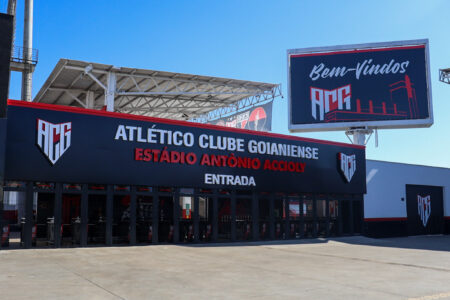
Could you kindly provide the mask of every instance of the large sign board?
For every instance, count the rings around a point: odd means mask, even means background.
[[[294,132],[311,131],[346,130],[353,127],[388,128],[430,127],[433,123],[428,46],[428,40],[414,40],[397,42],[351,45],[331,47],[288,50],[289,130]]]
[[[211,124],[228,127],[252,130],[270,132],[272,123],[272,106],[273,102],[271,101],[262,105],[255,106],[250,108],[233,114],[229,116],[220,118],[207,123]]]
[[[310,139],[209,125],[116,113],[10,100],[8,108],[5,179],[71,183],[113,184],[210,188],[242,188],[262,191],[336,193],[365,193],[365,148],[361,146]]]

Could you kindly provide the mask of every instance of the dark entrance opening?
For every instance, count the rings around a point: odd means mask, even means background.
[[[199,225],[199,241],[204,242],[208,242],[212,241],[213,227],[213,202],[212,197],[205,195],[200,195],[198,198],[198,203]]]
[[[159,242],[172,243],[174,240],[174,196],[165,196],[159,195],[159,219],[158,234],[158,238]]]
[[[137,199],[136,210],[136,237],[137,243],[146,243],[144,244],[152,243],[153,239],[153,197],[148,195],[138,195]]]
[[[439,234],[443,233],[444,226],[443,207],[443,187],[419,185],[406,185],[407,210],[408,228],[408,234],[411,235],[434,234]]]
[[[339,234],[339,204],[338,200],[330,199],[329,202],[329,214],[330,218],[329,223],[329,235],[332,236],[338,236]]]
[[[295,196],[289,196],[287,200],[288,200],[289,206],[289,238],[292,239],[297,239],[301,237],[300,220],[300,201],[299,197]]]
[[[356,201],[352,201],[353,209],[352,214],[353,212],[353,234],[361,234],[362,232],[362,226],[363,212],[363,208],[362,201],[354,200]]]
[[[305,195],[303,198],[302,204],[302,208],[304,228],[304,232],[303,236],[309,238],[311,238],[315,236],[314,223],[314,217],[313,202],[312,195]]]
[[[270,225],[271,221],[270,208],[270,202],[269,195],[261,195],[261,197],[259,200],[259,239],[264,240],[270,239]]]
[[[130,202],[131,198],[129,194],[123,195],[114,195],[113,200],[113,215],[112,240],[113,244],[128,244],[130,241],[130,219],[131,215],[130,208]]]
[[[179,214],[178,212],[179,220],[179,241],[185,243],[189,243],[194,241],[194,220],[193,216],[194,212],[198,209],[195,204],[193,193],[194,193],[193,189],[180,189],[179,204]]]
[[[327,201],[324,195],[319,195],[316,201],[316,211],[317,223],[316,227],[317,236],[321,237],[325,237],[328,236],[328,216],[327,205]]]
[[[8,247],[11,248],[19,248],[23,242],[23,225],[21,222],[25,215],[25,205],[26,193],[22,191],[18,191],[14,190],[7,191],[7,187],[5,187],[3,202],[4,203],[0,203],[1,207],[0,212],[2,215],[0,231],[1,235],[1,247],[4,248]],[[18,188],[15,185],[14,188]]]
[[[106,195],[96,194],[92,194],[88,196],[88,244],[105,244],[106,232]]]
[[[286,211],[286,203],[284,195],[280,194],[277,194],[276,196],[275,194],[274,207],[275,239],[283,239],[287,238],[286,233],[287,218]]]
[[[218,241],[221,242],[231,241],[232,237],[232,217],[231,198],[228,196],[220,195],[218,201]],[[227,192],[222,192],[225,193]]]
[[[37,195],[37,205],[34,211],[34,222],[35,226],[33,229],[36,235],[36,246],[42,247],[45,246],[49,246],[54,244],[54,215],[55,193],[43,193],[39,192]]]
[[[239,241],[248,240],[252,239],[252,198],[237,198],[236,201],[236,239]]]
[[[61,246],[73,246],[80,245],[81,229],[81,219],[80,215],[81,209],[81,194],[62,194],[62,217],[61,221],[62,231],[62,235]]]
[[[353,221],[352,216],[352,202],[349,200],[340,200],[342,215],[342,234],[347,235],[348,235],[352,234],[353,228],[352,229],[353,225],[352,226]]]

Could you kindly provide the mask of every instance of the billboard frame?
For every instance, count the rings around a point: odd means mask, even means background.
[[[434,121],[432,106],[432,97],[430,77],[430,66],[429,43],[429,39],[419,39],[415,40],[409,40],[386,42],[357,44],[305,48],[287,49],[287,55],[288,95],[288,128],[291,133],[300,132],[340,131],[356,128],[373,129],[386,129],[409,128],[424,128],[432,126]],[[290,61],[291,55],[334,52],[354,50],[363,50],[372,49],[391,48],[409,46],[417,46],[420,45],[425,45],[425,68],[426,74],[429,117],[425,119],[397,120],[385,120],[345,122],[326,123],[292,124],[292,117],[291,76],[291,68]]]

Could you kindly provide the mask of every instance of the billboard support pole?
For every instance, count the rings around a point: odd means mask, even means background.
[[[345,132],[348,137],[351,135],[353,137],[352,142],[353,144],[360,145],[366,145],[366,144],[370,138],[374,130],[366,128],[351,128]],[[366,139],[366,135],[368,135],[367,141]]]

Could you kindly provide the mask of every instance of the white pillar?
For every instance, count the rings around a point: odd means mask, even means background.
[[[105,102],[106,110],[109,111],[113,112],[114,110],[114,101],[116,86],[116,75],[113,71],[108,73],[107,82],[107,89],[105,95]]]
[[[366,135],[369,135],[369,139],[373,131],[372,129],[368,129],[367,127],[363,128],[352,128],[346,131],[346,135],[348,136],[352,135],[352,143],[358,145],[363,145],[363,147],[366,143]]]
[[[86,107],[89,109],[94,109],[94,92],[92,91],[87,91],[86,94]]]
[[[22,73],[22,91],[21,96],[22,100],[27,101],[31,101],[32,85],[32,62],[31,64],[32,56],[33,28],[33,0],[25,0],[24,26],[23,47],[23,57],[25,65],[25,69]]]
[[[365,145],[365,132],[359,130],[355,130],[353,133],[353,144],[360,145]]]

